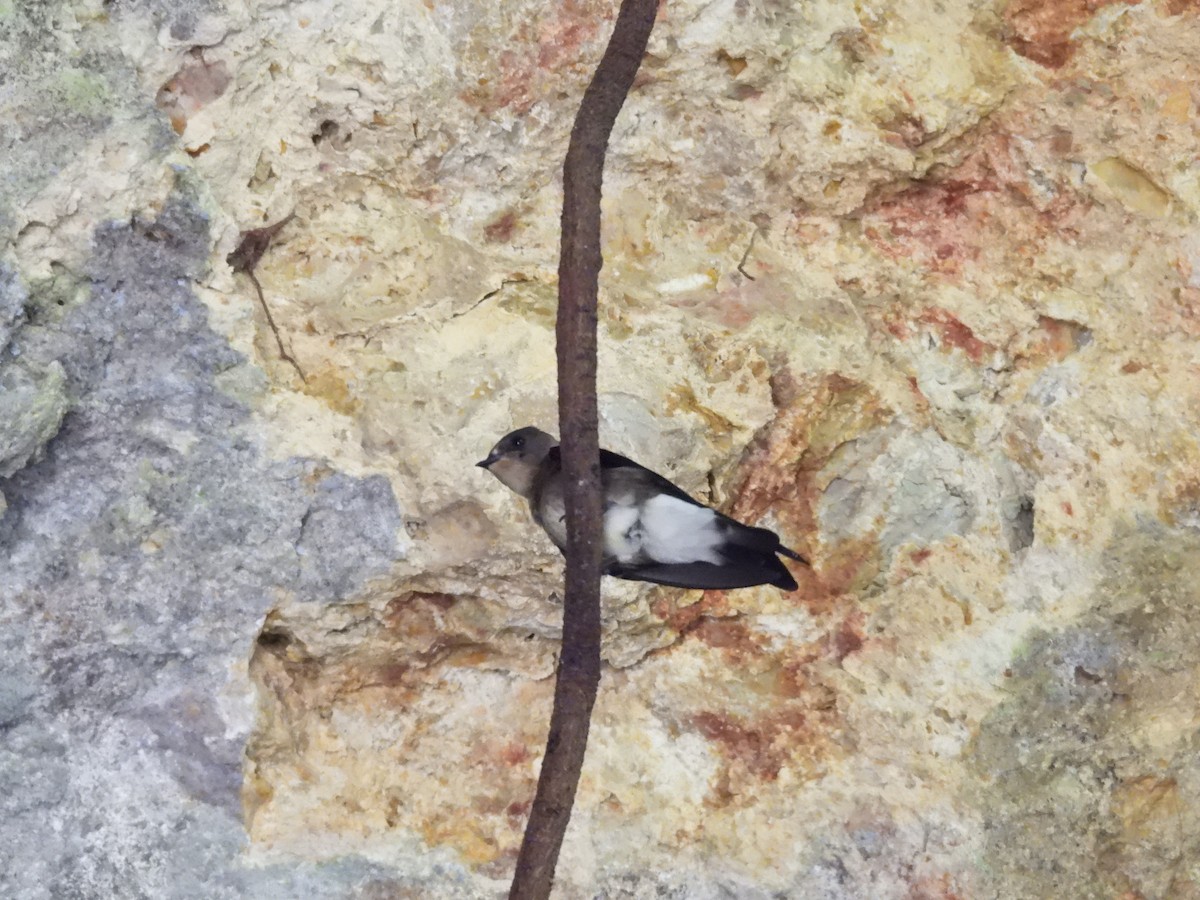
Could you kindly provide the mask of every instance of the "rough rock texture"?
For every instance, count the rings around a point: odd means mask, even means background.
[[[686,592],[615,582],[606,585],[606,668],[577,809],[560,864],[561,897],[654,898],[1200,897],[1200,90],[1200,9],[1193,3],[682,0],[665,4],[639,81],[617,126],[607,179],[600,380],[604,439],[738,517],[773,526],[814,561],[797,591]],[[374,0],[247,4],[229,0],[0,3],[0,670],[0,895],[7,897],[501,897],[513,866],[548,718],[559,615],[560,560],[512,495],[469,465],[514,424],[554,425],[553,359],[558,171],[575,105],[606,38],[616,4]],[[241,233],[296,211],[258,267],[268,310],[225,261]]]

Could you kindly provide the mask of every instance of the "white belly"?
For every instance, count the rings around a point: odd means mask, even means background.
[[[622,563],[631,564],[649,561],[667,564],[698,562],[721,563],[719,548],[723,540],[718,525],[718,519],[712,510],[683,501],[668,495],[659,495],[639,506],[614,503],[605,511],[604,522],[605,553]]]
[[[641,551],[641,539],[638,508],[628,506],[620,506],[614,504],[607,509],[604,515],[604,551],[606,556],[614,558],[623,563],[631,563],[638,558]]]

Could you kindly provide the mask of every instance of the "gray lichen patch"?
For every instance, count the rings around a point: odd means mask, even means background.
[[[11,4],[7,15],[0,14],[0,116],[7,125],[0,134],[0,155],[5,159],[5,177],[0,183],[0,233],[21,229],[30,221],[30,200],[78,160],[87,145],[118,123],[125,129],[125,140],[137,145],[162,144],[170,130],[140,101],[136,73],[112,42],[111,29],[89,8],[93,4],[48,2]],[[107,173],[95,166],[89,174],[91,182],[102,182]],[[142,174],[153,178],[156,167],[151,166]],[[39,216],[49,208],[35,203]]]
[[[251,686],[243,673],[263,617],[281,595],[326,604],[351,596],[394,561],[401,515],[385,478],[353,478],[311,459],[266,459],[251,411],[218,388],[220,374],[245,363],[208,325],[208,314],[190,286],[207,268],[209,223],[194,205],[176,196],[156,219],[105,225],[98,230],[87,270],[88,298],[39,323],[9,314],[2,403],[15,414],[0,415],[0,484],[9,506],[0,523],[0,726],[6,730],[0,765],[0,843],[22,867],[0,866],[0,894],[7,897],[82,896],[233,897],[270,895],[327,896],[344,893],[347,880],[370,874],[371,866],[303,867],[290,874],[244,867],[240,796],[242,748],[251,723]]]
[[[14,273],[5,268],[0,268],[0,424],[0,478],[9,477],[42,454],[44,446],[57,431],[69,405],[65,373],[58,361],[50,360],[44,366],[30,365],[21,359],[19,347],[10,347],[11,339],[25,324],[29,294]],[[0,517],[6,512],[7,502],[0,492]]]
[[[1200,888],[1200,764],[1196,763],[1200,716],[1196,692],[1200,674],[1200,540],[1192,534],[1155,529],[1119,535],[1113,542],[1107,575],[1097,590],[1093,609],[1073,627],[1034,638],[1011,669],[1005,686],[1012,695],[983,721],[970,763],[978,778],[969,795],[984,821],[987,851],[980,870],[981,896],[1168,897],[1193,896]]]
[[[14,331],[19,327],[24,317],[24,307],[28,297],[28,292],[12,270],[0,263],[0,352],[5,350]]]
[[[29,327],[58,326],[72,310],[88,300],[91,293],[91,283],[84,275],[72,272],[59,262],[51,262],[49,266],[50,274],[46,277],[29,281],[23,306],[24,317]]]
[[[43,371],[32,371],[19,363],[0,367],[0,421],[5,423],[0,435],[0,477],[9,477],[39,455],[47,441],[56,433],[69,404],[65,392],[65,374],[61,365],[51,362]]]

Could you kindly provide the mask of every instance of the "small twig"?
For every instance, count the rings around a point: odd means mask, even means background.
[[[749,274],[744,268],[749,258],[759,231],[757,226],[753,231],[748,245],[737,267],[737,271],[750,281],[756,281],[755,277]]]
[[[255,268],[279,231],[296,216],[293,211],[285,218],[273,224],[260,228],[241,232],[241,239],[238,245],[226,258],[226,262],[232,268],[233,272],[246,274],[254,286],[269,327],[275,338],[280,356],[294,368],[303,382],[307,383],[306,375],[298,362],[286,348],[255,273]]]
[[[549,732],[536,792],[509,895],[510,900],[545,900],[549,897],[559,853],[570,816],[586,750],[590,719],[600,680],[600,587],[603,515],[599,467],[598,410],[596,390],[598,277],[602,264],[600,237],[603,164],[611,131],[641,63],[657,12],[658,0],[623,0],[608,46],[583,97],[573,127],[564,166],[556,344],[567,547],[562,641]]]

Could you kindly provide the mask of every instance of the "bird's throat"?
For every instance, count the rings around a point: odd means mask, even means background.
[[[527,499],[532,497],[536,471],[534,467],[507,459],[501,459],[489,467],[488,471],[512,491]]]

